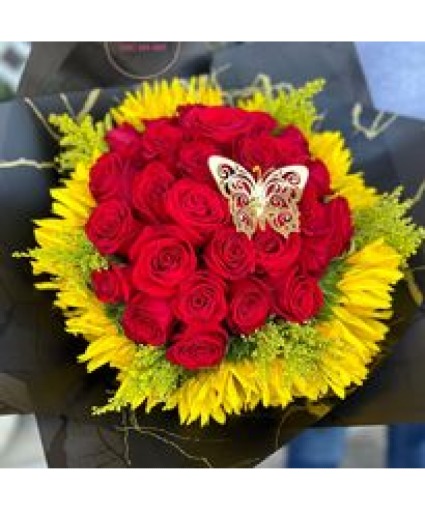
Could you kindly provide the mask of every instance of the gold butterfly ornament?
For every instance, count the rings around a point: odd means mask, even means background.
[[[269,169],[263,174],[260,167],[254,167],[253,172],[257,174],[257,179],[241,165],[227,158],[215,155],[208,158],[208,166],[222,195],[229,201],[229,208],[236,230],[244,233],[251,239],[258,227],[263,231],[267,224],[274,230],[287,238],[291,233],[300,231],[300,216],[298,206],[308,179],[309,172],[306,166],[300,165],[293,165],[275,169]]]

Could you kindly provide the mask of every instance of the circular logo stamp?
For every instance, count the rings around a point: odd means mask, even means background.
[[[109,62],[116,71],[127,78],[138,80],[144,80],[154,78],[167,72],[175,63],[179,57],[181,49],[181,42],[110,42],[104,44],[105,51]]]

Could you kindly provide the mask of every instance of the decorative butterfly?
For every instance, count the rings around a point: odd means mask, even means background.
[[[298,205],[308,178],[309,173],[307,167],[300,165],[294,165],[268,170],[263,176],[259,167],[254,167],[253,171],[258,173],[257,179],[241,165],[229,159],[219,156],[211,156],[208,160],[208,165],[220,191],[229,201],[230,212],[237,231],[245,233],[250,239],[259,226],[263,231],[267,223],[277,232],[287,237],[293,232],[299,232],[300,225]]]

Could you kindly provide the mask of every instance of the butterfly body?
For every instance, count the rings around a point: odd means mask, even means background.
[[[287,238],[291,232],[299,231],[299,212],[297,206],[308,178],[308,169],[301,165],[293,165],[276,169],[269,169],[265,174],[259,173],[257,179],[241,165],[227,158],[219,156],[211,156],[208,161],[209,168],[221,193],[229,200],[229,207],[236,229],[245,233],[250,239],[259,227],[262,231],[268,225]]]

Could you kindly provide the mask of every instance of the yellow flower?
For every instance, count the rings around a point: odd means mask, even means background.
[[[195,77],[186,82],[180,79],[173,79],[170,83],[165,80],[151,84],[147,82],[143,83],[139,90],[134,93],[128,92],[124,101],[116,108],[112,110],[113,117],[117,123],[127,122],[140,130],[143,126],[142,120],[175,115],[178,107],[182,105],[193,104],[202,104],[211,106],[222,105],[223,101],[222,92],[218,87],[212,84],[208,78],[204,77]]]
[[[252,410],[259,405],[285,408],[294,398],[301,397],[313,401],[331,392],[343,398],[349,386],[362,383],[367,374],[368,367],[388,329],[384,322],[391,314],[391,288],[400,278],[401,256],[380,238],[346,258],[347,269],[338,284],[341,296],[332,309],[333,317],[317,324],[314,329],[327,345],[318,349],[311,367],[293,368],[284,352],[265,366],[256,357],[235,362],[225,361],[216,368],[200,372],[186,381],[168,396],[160,396],[158,386],[149,383],[140,391],[137,373],[137,346],[122,334],[115,323],[106,315],[104,306],[93,294],[84,276],[94,269],[106,266],[106,261],[94,252],[85,253],[85,245],[91,245],[85,237],[84,226],[95,204],[88,187],[90,166],[102,151],[94,148],[92,163],[79,163],[70,177],[58,188],[52,190],[54,217],[37,221],[35,235],[39,247],[29,252],[35,274],[48,273],[52,279],[38,283],[37,288],[58,290],[55,303],[66,314],[66,329],[69,333],[82,336],[90,343],[80,360],[86,362],[89,372],[105,365],[118,369],[117,378],[120,384],[116,396],[135,408],[146,402],[147,410],[160,403],[166,411],[177,407],[182,424],[199,420],[203,426],[212,419],[223,424],[228,415]],[[141,120],[174,115],[179,105],[194,103],[222,105],[222,92],[206,79],[198,78],[186,82],[179,80],[143,85],[139,91],[127,94],[126,99],[112,112],[117,123],[128,122],[141,130]],[[325,132],[307,135],[312,154],[328,165],[334,190],[347,198],[353,210],[373,205],[378,197],[374,189],[366,187],[361,174],[350,174],[351,156],[340,133]],[[262,100],[254,95],[249,108],[259,108]],[[110,409],[120,407],[111,400]]]
[[[346,148],[344,139],[339,132],[323,132],[321,133],[311,133],[308,137],[309,148],[313,156],[322,160],[328,168],[331,179],[331,186],[337,194],[346,197],[352,210],[371,206],[377,201],[378,196],[374,188],[366,186],[361,173],[350,173],[352,162],[352,158],[350,150]]]
[[[350,256],[346,262],[349,267],[338,284],[341,296],[337,303],[333,308],[333,318],[318,325],[317,329],[335,344],[323,352],[323,371],[332,390],[340,397],[344,397],[344,389],[352,383],[360,385],[368,373],[367,366],[379,349],[378,343],[382,342],[388,330],[388,326],[382,321],[391,318],[392,289],[402,276],[400,269],[401,257],[395,250],[385,243],[383,239],[379,239]]]
[[[47,273],[53,277],[50,281],[43,281],[36,284],[37,288],[58,290],[55,304],[66,313],[66,330],[73,335],[83,335],[89,343],[87,350],[79,359],[89,362],[86,367],[91,371],[107,363],[113,367],[123,368],[131,362],[135,349],[135,344],[119,334],[117,327],[105,314],[103,305],[81,279],[81,270],[71,258],[84,235],[83,228],[95,204],[88,189],[89,167],[80,164],[68,180],[64,181],[64,186],[52,189],[51,193],[53,198],[52,211],[56,217],[36,221],[35,237],[39,247],[31,252],[33,272],[37,275]]]

